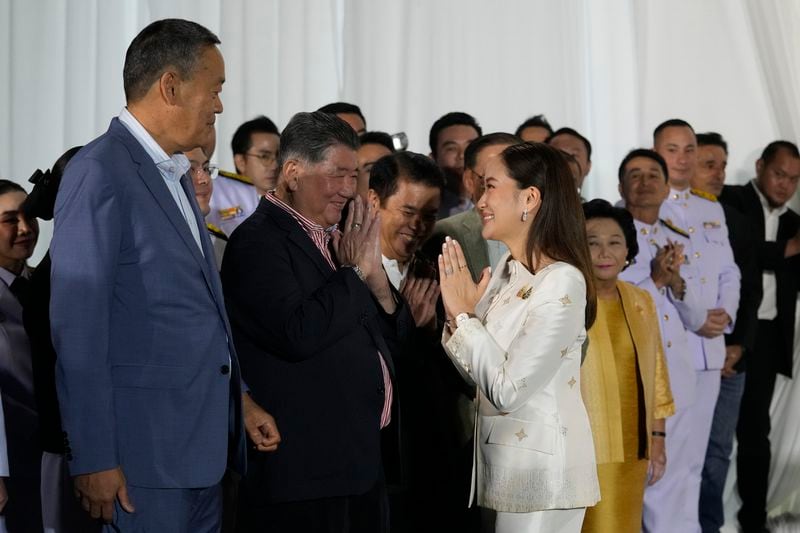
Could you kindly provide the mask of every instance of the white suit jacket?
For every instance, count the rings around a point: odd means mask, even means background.
[[[563,262],[556,262],[533,275],[523,265],[506,255],[497,268],[484,295],[476,306],[475,316],[460,326],[451,337],[445,332],[443,342],[446,352],[465,378],[477,384],[476,452],[473,475],[473,498],[476,490],[478,505],[506,512],[528,512],[591,506],[600,500],[593,444],[589,421],[581,396],[580,381],[581,347],[586,336],[585,325],[586,290],[584,277],[579,270]]]

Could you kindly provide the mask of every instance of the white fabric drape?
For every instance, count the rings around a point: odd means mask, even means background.
[[[412,150],[428,153],[428,129],[434,120],[448,111],[464,110],[476,116],[486,131],[512,131],[528,116],[544,112],[555,127],[569,125],[585,133],[594,142],[593,169],[586,182],[583,196],[617,199],[617,163],[630,148],[651,145],[651,130],[664,119],[682,116],[700,131],[720,131],[730,143],[729,182],[742,183],[753,177],[755,160],[766,142],[782,137],[797,142],[800,128],[800,2],[789,0],[605,0],[503,0],[189,0],[0,0],[0,176],[23,182],[36,167],[47,168],[68,147],[85,143],[102,132],[124,104],[121,75],[125,51],[133,36],[151,20],[176,16],[199,21],[221,36],[227,79],[222,96],[226,111],[218,119],[218,162],[231,169],[230,139],[238,123],[264,113],[282,127],[294,113],[341,99],[361,104],[371,129],[407,132]],[[797,493],[800,450],[796,412],[800,386],[779,380],[775,401],[776,428],[771,505],[800,512]],[[34,264],[47,248],[50,227],[44,225]]]

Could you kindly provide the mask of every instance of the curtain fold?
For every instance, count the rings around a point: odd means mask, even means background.
[[[313,109],[339,99],[361,104],[370,129],[408,133],[411,150],[427,153],[430,124],[447,111],[463,110],[475,115],[486,131],[513,131],[526,117],[543,112],[555,127],[571,126],[587,135],[594,145],[593,168],[585,183],[585,196],[617,199],[617,164],[632,147],[651,145],[651,131],[660,121],[677,115],[690,121],[700,131],[720,131],[730,142],[729,181],[740,184],[753,176],[755,159],[768,141],[781,137],[796,140],[800,126],[798,71],[800,3],[785,1],[610,0],[602,3],[585,0],[509,0],[492,4],[481,0],[166,0],[8,0],[0,4],[0,174],[22,181],[37,167],[46,167],[67,148],[97,136],[124,104],[121,75],[125,49],[138,30],[156,18],[179,17],[197,20],[220,35],[228,78],[222,94],[225,111],[219,118],[217,161],[225,168],[233,167],[228,142],[239,123],[264,113],[282,127],[296,111]]]

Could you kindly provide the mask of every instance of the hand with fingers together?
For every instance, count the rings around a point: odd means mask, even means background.
[[[477,303],[485,292],[491,276],[490,268],[485,268],[477,284],[473,281],[462,249],[458,242],[447,236],[442,246],[442,252],[438,258],[438,263],[440,275],[440,288],[448,321],[462,313],[473,314]]]
[[[436,305],[440,292],[439,286],[435,279],[427,278],[419,278],[409,275],[403,281],[400,287],[400,292],[405,299],[409,306],[412,316],[417,327],[428,328],[435,328],[436,322]]]
[[[135,509],[129,499],[125,477],[120,466],[112,469],[74,476],[74,482],[75,496],[79,499],[84,510],[88,512],[93,519],[99,519],[110,524],[114,518],[114,502],[118,500],[121,508],[126,512],[133,513]]]
[[[391,314],[395,311],[397,303],[394,298],[388,279],[383,268],[379,236],[380,228],[380,214],[357,194],[352,201],[350,209],[342,231],[333,234],[333,248],[339,263],[344,267],[353,267],[386,312]]]

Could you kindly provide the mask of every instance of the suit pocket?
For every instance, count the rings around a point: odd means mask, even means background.
[[[532,450],[551,455],[556,452],[558,431],[556,426],[541,420],[524,420],[502,416],[495,418],[487,437],[487,443],[507,446]]]
[[[125,388],[160,389],[186,389],[191,381],[192,375],[188,368],[176,366],[152,365],[118,365],[111,368],[113,386]]]

